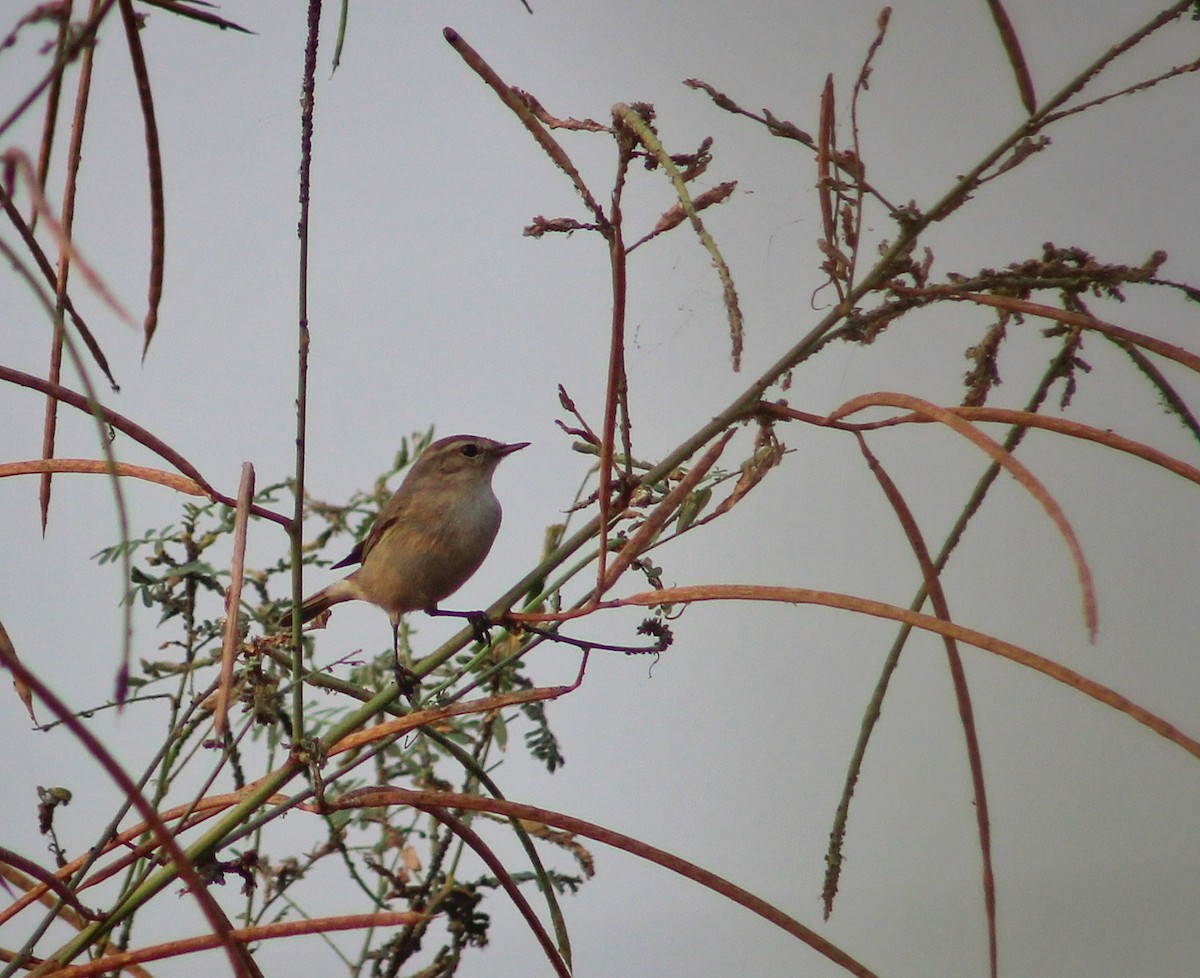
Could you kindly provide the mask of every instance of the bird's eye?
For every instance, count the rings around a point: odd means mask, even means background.
[[[473,458],[479,455],[480,449],[478,445],[474,443],[467,443],[462,446],[460,450],[462,455],[468,458]]]

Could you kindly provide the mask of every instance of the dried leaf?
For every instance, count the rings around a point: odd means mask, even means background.
[[[38,722],[33,707],[32,694],[28,686],[18,678],[14,677],[13,682],[14,689],[25,707],[31,719],[35,724]],[[14,647],[2,623],[0,623],[0,663],[16,662],[18,658]]]

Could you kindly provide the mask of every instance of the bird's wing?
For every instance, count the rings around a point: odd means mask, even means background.
[[[358,542],[347,557],[332,567],[337,568],[354,563],[361,563],[365,561],[374,547],[396,524],[404,519],[411,509],[409,502],[410,492],[406,492],[405,485],[401,485],[380,511],[366,536]]]
[[[335,569],[347,566],[356,563],[361,563],[365,554],[365,545],[369,537],[356,543],[348,555],[336,563],[332,565],[331,569]]]

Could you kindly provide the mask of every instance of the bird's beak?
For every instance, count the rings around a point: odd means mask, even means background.
[[[496,455],[501,458],[505,457],[528,446],[530,442],[522,442],[503,445],[496,450]]]

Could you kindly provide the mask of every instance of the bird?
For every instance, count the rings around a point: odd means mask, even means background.
[[[501,524],[502,510],[491,484],[496,467],[507,456],[528,446],[529,442],[504,443],[478,435],[457,435],[440,439],[426,446],[390,500],[383,506],[367,534],[333,569],[359,564],[358,570],[305,598],[300,609],[301,622],[306,622],[339,603],[360,599],[384,609],[391,621],[398,682],[405,689],[405,672],[399,664],[398,630],[402,614],[415,611],[469,618],[479,633],[486,619],[482,612],[449,612],[438,609],[438,603],[458,590],[476,571],[488,555]],[[282,627],[291,627],[294,614],[290,610],[280,619]]]

